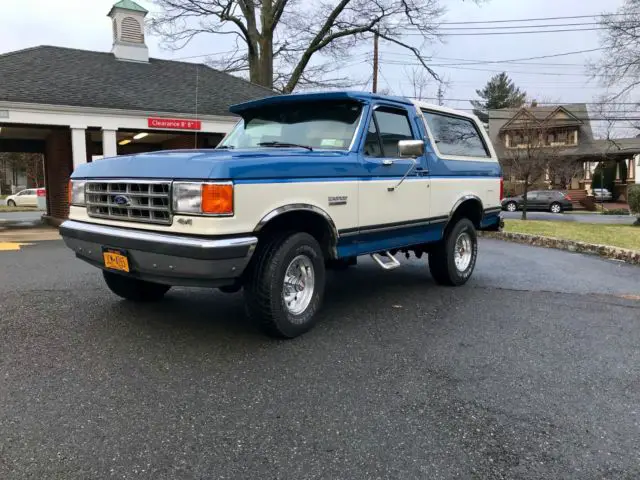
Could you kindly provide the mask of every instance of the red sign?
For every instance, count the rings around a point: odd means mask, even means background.
[[[169,129],[192,130],[201,130],[201,121],[197,120],[179,119],[163,118],[159,118],[153,117],[148,119],[148,128]]]
[[[43,188],[38,188],[36,192],[38,197],[45,197],[45,189]]]

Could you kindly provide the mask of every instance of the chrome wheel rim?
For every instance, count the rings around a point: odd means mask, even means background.
[[[560,206],[558,205],[552,205],[551,207],[551,211],[554,213],[559,213],[560,211]]]
[[[511,212],[515,211],[516,209],[516,205],[512,203],[509,203],[507,206],[507,210]]]
[[[472,248],[472,241],[470,235],[465,232],[461,232],[457,238],[455,244],[454,259],[457,270],[463,273],[468,268],[471,262],[473,253]]]
[[[283,299],[285,306],[290,313],[294,315],[298,315],[304,312],[308,307],[311,302],[313,296],[315,285],[315,274],[312,262],[306,255],[297,255],[290,263],[286,270],[283,289]]]

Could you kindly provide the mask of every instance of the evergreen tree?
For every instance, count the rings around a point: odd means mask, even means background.
[[[478,116],[485,124],[488,120],[488,110],[492,109],[511,108],[517,108],[523,106],[526,100],[526,92],[520,90],[508,76],[505,72],[493,76],[481,90],[476,90],[477,95],[483,100],[470,101],[474,109],[474,114]]]

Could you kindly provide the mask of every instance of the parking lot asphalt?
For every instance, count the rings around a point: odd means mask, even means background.
[[[458,289],[435,286],[423,260],[408,260],[403,268],[384,273],[368,260],[348,271],[330,275],[325,307],[316,329],[290,342],[265,338],[244,318],[242,296],[194,289],[174,289],[161,304],[136,305],[121,301],[103,286],[99,272],[76,259],[59,241],[41,242],[14,252],[0,252],[0,478],[301,479],[313,478],[334,479],[639,479],[640,475],[640,268],[593,257],[482,239],[478,266],[470,283]]]

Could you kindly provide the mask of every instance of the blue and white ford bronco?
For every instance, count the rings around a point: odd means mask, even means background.
[[[501,167],[487,135],[477,118],[469,114],[408,99],[353,92],[332,92],[276,96],[236,105],[229,110],[242,118],[216,149],[168,151],[116,157],[79,166],[73,173],[70,185],[70,216],[59,228],[66,243],[78,257],[102,269],[107,286],[118,296],[135,301],[160,300],[172,286],[214,287],[226,292],[244,291],[248,313],[270,334],[293,338],[312,328],[323,299],[326,270],[355,264],[357,256],[370,255],[383,270],[400,266],[395,254],[428,255],[429,270],[438,284],[463,285],[473,272],[477,255],[477,230],[499,229],[502,191]]]

